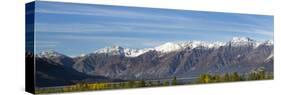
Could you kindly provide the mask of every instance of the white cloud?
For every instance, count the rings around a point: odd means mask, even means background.
[[[111,32],[126,31],[130,28],[127,27],[120,27],[110,26],[110,29],[109,26],[104,25],[100,24],[74,24],[76,23],[72,24],[58,24],[42,23],[36,23],[36,28],[35,28],[36,30],[34,31],[41,32],[74,32],[78,33],[89,32],[93,33],[94,32]]]
[[[140,19],[159,20],[174,20],[185,21],[192,20],[192,19],[184,17],[180,15],[170,14],[156,14],[152,12],[153,13],[140,12],[132,10],[122,9],[116,9],[113,7],[107,7],[103,6],[103,7],[97,5],[95,6],[91,6],[76,4],[51,4],[43,3],[41,4],[48,6],[46,7],[40,7],[40,6],[34,11],[37,13],[41,13],[58,14],[77,15],[95,16],[110,17],[130,18],[136,19]]]

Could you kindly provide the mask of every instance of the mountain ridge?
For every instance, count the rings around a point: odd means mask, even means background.
[[[273,41],[271,40],[259,41],[252,39],[248,37],[233,37],[230,41],[226,42],[214,41],[215,42],[200,41],[196,40],[190,41],[168,42],[165,43],[161,45],[153,47],[154,48],[145,48],[139,49],[129,48],[125,48],[120,46],[114,45],[116,46],[106,47],[98,49],[91,53],[82,54],[78,56],[73,56],[76,57],[82,57],[93,53],[100,54],[118,55],[122,55],[126,57],[137,57],[149,51],[157,51],[162,53],[166,53],[183,50],[187,48],[193,49],[196,48],[218,48],[222,46],[228,45],[237,46],[251,45],[255,47],[257,47],[262,44],[271,45],[273,45]],[[39,57],[43,57],[62,56],[67,56],[53,50],[46,50],[48,51],[43,51],[36,55]]]
[[[205,42],[199,41],[195,42],[195,41],[172,43],[165,44],[161,45],[157,48],[150,48],[141,51],[132,49],[124,48],[120,46],[108,47],[98,52],[89,53],[82,56],[72,58],[68,59],[73,61],[64,61],[73,63],[69,66],[80,72],[92,76],[102,76],[114,79],[132,80],[139,79],[155,79],[171,77],[175,76],[182,77],[195,77],[201,74],[206,73],[224,73],[231,72],[246,73],[251,71],[260,67],[265,68],[266,71],[271,72],[273,71],[273,41],[259,41],[253,40],[249,38],[235,38],[225,43],[215,42],[211,44]],[[60,63],[62,57],[58,56],[51,56],[49,59],[61,64],[67,64],[65,63]]]
[[[222,46],[229,45],[235,46],[252,45],[255,47],[257,47],[262,44],[268,45],[272,45],[274,44],[272,40],[259,41],[252,39],[248,37],[233,37],[230,41],[226,42],[214,41],[215,42],[200,41],[196,40],[190,41],[168,42],[165,43],[161,45],[150,48],[137,49],[131,48],[125,48],[121,46],[115,45],[110,47],[106,47],[98,49],[91,53],[82,54],[78,56],[73,56],[76,57],[82,57],[93,53],[100,54],[118,55],[122,55],[126,57],[137,57],[149,51],[157,51],[163,53],[168,53],[170,52],[183,50],[186,48],[194,49],[195,48],[218,48]],[[36,56],[41,57],[47,57],[62,56],[66,56],[68,55],[64,55],[54,50],[46,50],[48,51],[43,51],[36,55]]]

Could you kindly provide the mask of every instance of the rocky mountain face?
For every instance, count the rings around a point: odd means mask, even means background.
[[[36,78],[36,87],[43,87],[62,86],[67,85],[74,84],[78,82],[87,82],[106,81],[116,81],[114,80],[103,76],[93,75],[91,76],[77,71],[73,68],[72,67],[72,66],[74,63],[73,59],[64,55],[58,53],[53,51],[47,51],[42,54],[36,56],[36,70],[35,74]]]
[[[100,49],[92,53],[87,54],[82,56],[71,58],[61,54],[57,53],[49,53],[41,54],[36,58],[44,58],[52,61],[67,67],[72,68],[81,73],[86,74],[90,76],[102,76],[114,79],[132,80],[137,79],[156,79],[167,78],[175,76],[180,77],[194,77],[198,76],[203,73],[225,73],[230,72],[247,73],[254,69],[262,67],[268,72],[273,72],[273,41],[256,41],[252,39],[245,37],[240,38],[234,38],[230,41],[224,43],[222,42],[212,42],[194,41],[178,42],[174,43],[170,42],[153,48],[139,49],[133,49],[125,48],[118,46],[108,47]],[[43,63],[49,63],[48,61]],[[36,63],[40,64],[41,62]]]

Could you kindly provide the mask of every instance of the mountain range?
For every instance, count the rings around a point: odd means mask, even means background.
[[[36,75],[40,76],[39,80],[61,80],[66,79],[72,82],[77,81],[86,80],[97,81],[133,80],[154,79],[159,79],[170,78],[175,76],[180,77],[196,77],[202,74],[207,73],[222,74],[230,72],[237,72],[243,74],[248,73],[259,68],[264,68],[268,72],[273,72],[273,41],[257,41],[247,37],[234,37],[233,39],[227,42],[216,42],[194,41],[168,42],[162,45],[152,48],[136,49],[126,48],[119,46],[106,47],[87,54],[82,54],[81,56],[71,57],[51,50],[49,51],[44,51],[36,54]],[[53,73],[59,74],[54,76]]]

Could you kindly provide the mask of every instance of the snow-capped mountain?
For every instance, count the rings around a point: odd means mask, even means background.
[[[119,46],[114,46],[110,47],[106,47],[101,49],[96,50],[95,53],[100,53],[98,54],[104,53],[112,55],[124,55],[124,48]]]
[[[229,45],[230,45],[234,47],[245,46],[253,46],[251,47],[256,48],[260,46],[261,45],[269,45],[267,46],[273,45],[273,41],[272,40],[260,41],[255,40],[248,37],[233,37],[235,38],[231,38],[233,39],[226,44]]]
[[[263,43],[264,42],[254,40],[248,37],[233,37],[232,40],[227,43],[227,44],[235,47],[244,46],[253,46],[255,48],[259,46],[259,45]]]
[[[253,42],[256,41],[248,37],[233,37],[231,41],[233,43],[242,43],[249,42]]]
[[[255,48],[262,44],[267,45],[273,45],[273,41],[267,41],[261,42],[263,41],[257,41],[252,39],[248,37],[234,37],[233,39],[226,43],[224,42],[215,42],[197,41],[190,41],[172,42],[168,42],[161,45],[153,48],[135,49],[128,48],[124,48],[120,46],[115,46],[103,48],[95,51],[94,53],[98,53],[99,54],[104,53],[102,54],[117,55],[123,55],[127,57],[136,57],[145,53],[149,51],[156,51],[160,53],[167,53],[171,52],[180,51],[187,49],[203,48],[210,49],[216,49],[222,46],[229,45],[230,45],[234,47],[245,46],[252,46]]]
[[[136,57],[145,53],[151,50],[154,50],[150,48],[140,49],[133,49],[125,48],[124,51],[126,57]]]
[[[175,43],[167,42],[169,43],[166,43],[162,45],[156,47],[153,49],[159,52],[163,52],[161,53],[176,51],[184,49],[184,48],[183,44]]]
[[[195,41],[188,41],[184,42],[184,41],[182,42],[168,42],[163,44],[159,46],[157,46],[153,48],[135,49],[128,48],[124,48],[120,46],[104,47],[106,48],[99,49],[94,52],[94,53],[101,54],[118,55],[123,55],[127,57],[136,57],[145,53],[149,51],[156,51],[162,53],[167,53],[176,51],[180,51],[189,48],[189,49],[200,48],[217,48],[226,44],[222,42],[213,42]]]
[[[220,48],[218,47],[222,46],[226,44],[222,42],[213,42],[197,41],[187,41],[185,42],[174,42],[176,43],[169,42],[154,48],[156,51],[164,53],[170,53],[168,52],[178,51],[186,49],[202,48]]]
[[[46,50],[48,51],[43,51],[37,54],[36,56],[39,57],[47,57],[45,58],[54,57],[62,57],[66,56],[53,50]]]
[[[36,55],[38,58],[43,59],[49,59],[53,61],[54,62],[49,62],[51,63],[56,62],[54,63],[62,65],[66,67],[72,68],[72,66],[74,63],[73,59],[70,57],[60,53],[53,50],[46,50],[48,51],[43,51]]]
[[[216,42],[194,41],[170,42],[152,48],[138,49],[134,49],[126,48],[119,46],[108,47],[97,50],[92,53],[87,54],[83,54],[82,56],[72,58],[68,57],[53,57],[56,56],[63,56],[58,53],[53,51],[43,52],[37,55],[49,57],[47,58],[38,58],[41,59],[48,60],[48,62],[40,62],[43,63],[52,63],[54,62],[68,68],[73,68],[78,71],[91,76],[100,75],[114,79],[122,79],[126,80],[131,79],[154,79],[165,78],[175,76],[191,77],[198,76],[203,73],[209,72],[212,73],[221,73],[230,72],[247,73],[257,68],[264,68],[268,72],[273,72],[273,64],[274,60],[273,49],[273,41],[258,41],[245,37],[238,37],[226,42]]]
[[[261,43],[263,45],[268,45],[269,46],[274,44],[275,43],[271,40],[268,40]]]
[[[93,53],[102,54],[116,55],[120,55],[128,57],[136,57],[150,50],[153,50],[148,48],[142,49],[136,49],[124,48],[120,46],[113,46],[111,47],[107,47],[100,49],[97,50]]]
[[[95,51],[93,52],[96,54],[100,54],[117,55],[121,55],[127,57],[137,57],[147,52],[152,51],[156,51],[160,53],[167,53],[185,50],[188,49],[202,48],[209,49],[216,49],[222,46],[229,45],[233,46],[231,47],[248,46],[253,46],[253,48],[256,48],[260,46],[261,45],[273,45],[273,41],[272,40],[264,41],[257,41],[252,39],[248,37],[233,37],[232,40],[231,40],[227,42],[218,42],[196,41],[190,41],[172,42],[168,42],[158,46],[152,48],[134,49],[130,48],[126,48],[119,46],[115,46],[102,48]],[[49,51],[43,51],[36,55],[39,57],[53,57],[66,56],[52,50],[47,50]],[[89,55],[87,54],[82,54],[78,57],[83,57]]]

